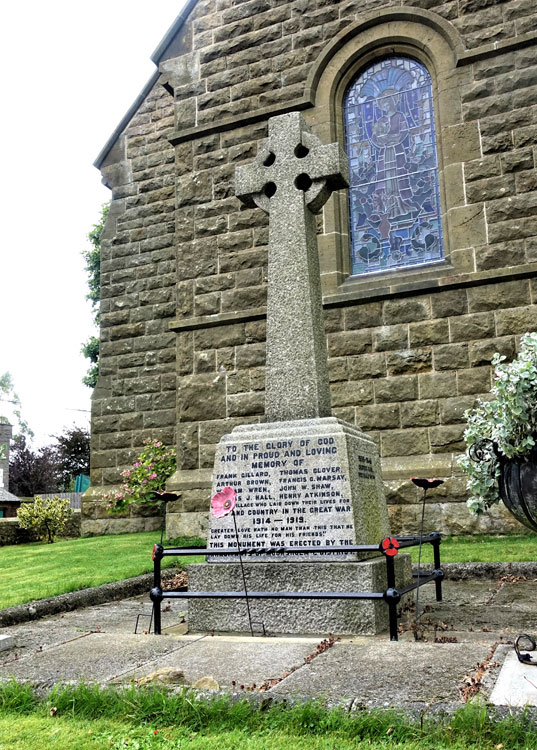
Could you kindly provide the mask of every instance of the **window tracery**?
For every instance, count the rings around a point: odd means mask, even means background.
[[[394,56],[378,60],[356,77],[347,90],[344,101],[346,146],[350,164],[351,182],[349,191],[352,274],[365,274],[432,263],[443,259],[442,230],[431,77],[424,66],[410,57]]]

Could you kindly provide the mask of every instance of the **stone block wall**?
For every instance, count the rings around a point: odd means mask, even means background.
[[[173,124],[173,107],[166,89],[159,85],[149,93],[124,132],[101,166],[104,182],[112,189],[112,205],[101,240],[101,303],[100,378],[92,399],[91,464],[91,487],[85,494],[82,506],[82,534],[91,534],[146,530],[158,527],[159,519],[148,519],[133,513],[124,518],[110,517],[102,503],[103,492],[121,481],[120,472],[134,461],[147,437],[157,437],[172,446],[175,434],[176,336],[168,330],[168,319],[175,314],[176,265],[174,243],[175,221],[175,154],[167,139],[167,133]]]
[[[490,519],[478,523],[467,515],[465,483],[455,461],[463,446],[464,412],[491,388],[491,357],[496,350],[512,358],[522,333],[536,329],[537,215],[536,169],[537,7],[529,0],[413,0],[403,3],[362,0],[198,0],[177,36],[159,56],[160,79],[103,163],[103,173],[114,191],[103,278],[102,377],[94,397],[92,486],[112,486],[147,434],[178,446],[180,469],[168,485],[182,495],[169,509],[169,534],[204,532],[214,451],[219,438],[238,424],[263,418],[268,223],[260,209],[243,209],[234,195],[234,169],[255,156],[269,116],[298,108],[322,140],[341,138],[341,79],[388,47],[426,59],[433,78],[438,132],[446,262],[434,268],[414,269],[365,279],[349,278],[345,197],[333,196],[318,224],[334,414],[365,429],[379,445],[395,532],[416,531],[420,494],[407,479],[414,474],[440,475],[448,481],[432,493],[426,524],[447,531],[490,529]],[[88,521],[103,513],[97,488],[84,510]],[[501,512],[493,516],[493,528],[507,529],[511,522]],[[141,518],[121,521],[135,529]]]

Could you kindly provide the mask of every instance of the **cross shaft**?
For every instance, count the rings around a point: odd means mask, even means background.
[[[315,215],[320,211],[333,190],[348,186],[348,161],[338,144],[324,145],[308,131],[300,113],[294,112],[269,119],[269,138],[263,143],[255,162],[236,169],[236,195],[247,205],[260,207],[269,214],[269,244],[267,322],[267,347],[265,413],[267,421],[283,421],[330,416],[330,398]]]

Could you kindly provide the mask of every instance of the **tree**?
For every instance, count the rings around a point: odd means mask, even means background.
[[[70,491],[76,476],[80,474],[89,474],[90,460],[90,437],[88,429],[74,426],[65,431],[64,435],[54,436],[56,444],[53,448],[55,452],[56,462],[56,471],[58,484],[62,491]]]
[[[57,461],[54,449],[50,445],[36,450],[30,448],[24,435],[19,435],[14,438],[11,450],[9,466],[9,491],[18,497],[31,497],[38,493],[47,493],[59,491],[58,482]]]
[[[69,504],[69,499],[61,499],[57,497],[44,499],[37,495],[33,503],[23,503],[17,511],[18,520],[21,528],[28,529],[35,529],[41,539],[45,539],[49,543],[53,543],[55,536],[63,530],[73,512]]]
[[[15,437],[18,435],[24,435],[30,438],[33,438],[33,433],[25,419],[22,417],[21,408],[21,401],[14,389],[13,379],[10,373],[7,371],[0,374],[0,420],[4,422],[13,422],[16,430]],[[11,415],[8,418],[7,414]]]
[[[54,436],[54,443],[35,450],[28,445],[25,436],[17,436],[13,442],[10,458],[9,491],[20,497],[30,497],[40,493],[65,492],[72,491],[76,474],[89,474],[90,436],[87,429],[74,426],[65,431],[64,435]]]
[[[91,388],[94,388],[97,382],[99,371],[99,339],[94,336],[90,336],[88,340],[82,346],[81,351],[86,358],[90,360],[91,365],[90,365],[86,374],[82,380],[83,384]]]
[[[88,235],[91,248],[82,252],[86,265],[86,271],[88,275],[88,283],[89,291],[85,298],[91,301],[95,325],[99,325],[100,317],[99,309],[101,292],[100,287],[101,241],[101,237],[110,208],[110,203],[104,203],[101,208],[101,214],[98,223],[94,225]],[[84,356],[89,359],[91,364],[82,382],[89,387],[95,387],[99,371],[99,341],[97,337],[92,336],[84,343],[81,350]]]

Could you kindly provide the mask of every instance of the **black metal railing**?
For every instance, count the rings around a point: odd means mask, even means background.
[[[427,583],[434,581],[436,589],[436,601],[442,601],[442,582],[444,574],[440,566],[440,550],[441,536],[437,531],[424,536],[395,537],[389,538],[390,546],[384,540],[378,545],[356,545],[337,548],[324,546],[316,547],[298,547],[240,548],[241,555],[253,558],[257,555],[332,553],[336,551],[347,554],[352,553],[381,552],[386,560],[386,570],[387,588],[382,592],[310,592],[228,591],[224,592],[163,590],[161,578],[161,562],[164,557],[201,555],[220,556],[238,556],[240,551],[236,548],[216,549],[183,547],[179,548],[165,548],[159,544],[154,545],[153,551],[154,571],[153,587],[150,594],[154,610],[154,635],[161,635],[161,604],[163,599],[267,599],[352,600],[382,600],[388,604],[390,641],[398,641],[397,614],[397,605],[404,595]],[[431,544],[433,548],[433,571],[413,573],[414,582],[400,589],[396,587],[394,558],[399,550],[416,546],[422,544]],[[327,560],[319,555],[319,558],[311,558],[307,562],[322,562]],[[397,540],[397,550],[394,552],[393,540]]]

